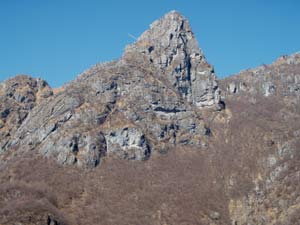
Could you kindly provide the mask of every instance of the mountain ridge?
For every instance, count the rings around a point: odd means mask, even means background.
[[[200,121],[196,123],[191,120],[197,120],[197,114],[193,107],[203,108],[208,107],[221,108],[219,91],[213,69],[206,61],[197,43],[187,20],[177,12],[172,11],[152,24],[149,30],[143,33],[137,42],[127,47],[121,59],[113,62],[95,66],[81,75],[74,81],[64,86],[59,93],[47,97],[46,103],[38,105],[26,117],[15,134],[10,134],[8,139],[2,144],[1,151],[6,151],[11,148],[34,149],[39,149],[42,154],[46,156],[57,157],[58,162],[65,164],[76,164],[89,167],[99,164],[100,158],[108,154],[121,154],[121,157],[142,160],[150,157],[151,146],[156,146],[165,141],[166,148],[182,142],[191,142],[192,136],[205,136],[207,127]],[[118,125],[114,125],[108,120],[114,113],[118,113],[120,121]],[[60,134],[65,129],[70,129],[68,133],[72,132],[70,138]],[[183,133],[179,136],[188,136],[183,140],[176,140],[176,133]],[[161,36],[167,37],[162,41]],[[77,125],[81,123],[81,129]],[[79,130],[75,132],[70,130]],[[116,130],[112,130],[114,126]]]
[[[0,182],[0,224],[58,224],[186,224],[220,225],[231,224],[238,225],[251,224],[272,225],[297,224],[300,220],[300,191],[298,183],[300,179],[299,155],[300,115],[300,55],[283,56],[271,64],[243,71],[237,75],[218,80],[211,65],[207,61],[195,38],[185,17],[173,10],[154,23],[136,42],[126,48],[120,59],[108,63],[95,65],[61,88],[53,89],[45,81],[27,76],[17,76],[0,84]]]

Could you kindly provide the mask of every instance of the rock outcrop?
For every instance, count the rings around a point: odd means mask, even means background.
[[[35,81],[34,88],[31,92],[13,91],[12,98],[27,105],[28,110],[13,132],[5,139],[0,151],[18,151],[23,152],[34,150],[47,157],[55,157],[60,164],[70,165],[75,164],[81,167],[93,167],[100,164],[101,158],[107,155],[116,155],[123,159],[134,160],[146,160],[154,152],[165,152],[177,145],[205,146],[211,132],[207,124],[200,115],[202,110],[209,110],[216,111],[220,109],[220,100],[218,84],[212,66],[208,64],[202,52],[197,43],[187,20],[177,12],[173,11],[151,25],[149,30],[143,33],[137,42],[127,47],[121,59],[108,63],[96,65],[82,74],[75,80],[66,85],[54,94],[48,86],[41,81]],[[1,117],[6,118],[12,107],[2,108]],[[35,98],[44,98],[36,105]],[[9,95],[8,91],[3,89],[4,95]]]
[[[147,159],[150,155],[150,147],[146,139],[145,140],[145,135],[134,128],[126,128],[128,127],[121,129],[109,132],[106,136],[107,145],[109,152],[110,153],[114,153],[125,159],[130,159],[143,160]]]
[[[31,110],[39,103],[53,95],[53,91],[45,81],[40,79],[35,79],[31,77],[23,75],[19,75],[4,82],[0,84],[0,153],[6,149],[10,139],[22,124],[28,115]]]
[[[125,60],[129,59],[133,56],[138,55],[142,58],[147,60],[149,64],[150,64],[157,68],[162,75],[169,81],[171,85],[177,89],[183,98],[200,108],[214,105],[219,103],[220,99],[219,91],[213,67],[207,63],[206,59],[195,38],[188,21],[176,11],[171,11],[161,19],[156,21],[150,25],[150,29],[143,33],[137,42],[127,47],[123,59]]]

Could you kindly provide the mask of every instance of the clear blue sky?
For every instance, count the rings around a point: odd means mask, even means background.
[[[280,55],[293,53],[300,50],[300,0],[171,0],[44,0],[0,0],[0,80],[6,79],[17,74],[27,74],[47,80],[51,86],[57,87],[73,79],[80,73],[91,66],[99,62],[112,60],[120,57],[125,46],[133,41],[128,34],[139,36],[148,26],[153,21],[169,11],[174,9],[179,11],[189,19],[195,35],[209,62],[214,65],[217,75],[221,77],[236,73],[244,69],[270,63]]]

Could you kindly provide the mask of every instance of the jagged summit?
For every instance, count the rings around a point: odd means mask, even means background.
[[[163,17],[155,21],[150,25],[150,29],[145,31],[138,39],[137,42],[144,41],[150,41],[148,42],[157,41],[161,42],[161,38],[166,38],[171,41],[171,40],[176,41],[176,36],[173,40],[174,35],[181,33],[183,34],[188,33],[192,33],[191,26],[190,28],[189,22],[183,15],[176,11],[171,11],[163,16]],[[166,42],[161,43],[165,45]],[[163,45],[162,45],[162,47],[168,47]]]
[[[136,43],[132,46],[141,50],[142,50],[146,47],[150,53],[153,51],[159,51],[168,50],[168,55],[176,54],[174,47],[178,48],[183,47],[187,50],[187,53],[192,54],[192,53],[201,55],[204,59],[204,55],[199,47],[188,21],[183,15],[176,11],[171,11],[163,16],[163,17],[155,21],[150,25],[150,29],[145,31],[138,39]]]
[[[187,101],[199,107],[204,107],[218,104],[220,100],[218,86],[212,65],[208,64],[202,51],[199,47],[191,28],[187,19],[179,13],[175,11],[171,11],[161,18],[150,25],[150,29],[146,31],[138,38],[137,42],[127,47],[124,54],[123,58],[128,62],[139,57],[143,59],[160,70],[160,73],[164,74],[171,83],[181,94]]]

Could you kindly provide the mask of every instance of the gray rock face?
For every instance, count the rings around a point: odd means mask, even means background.
[[[237,92],[237,88],[235,83],[233,82],[231,83],[227,86],[227,91],[228,89],[229,93],[233,94]]]
[[[60,164],[65,164],[69,165],[76,164],[82,167],[92,167],[97,166],[100,162],[101,158],[106,155],[107,148],[104,135],[100,132],[91,131],[93,132],[88,131],[83,133],[78,133],[57,137],[54,135],[47,140],[40,149],[41,153],[46,156],[55,156]]]
[[[216,212],[212,212],[210,215],[211,219],[215,220],[219,220],[221,216],[220,217],[220,213]]]
[[[266,97],[271,95],[274,94],[274,93],[276,89],[276,88],[271,82],[267,82],[263,84],[264,93],[264,97],[265,95]]]
[[[138,160],[147,160],[153,152],[165,152],[177,145],[205,146],[203,140],[209,137],[211,133],[200,114],[201,109],[207,108],[213,113],[218,110],[220,100],[218,87],[213,69],[207,62],[195,39],[187,20],[177,12],[172,11],[159,20],[153,23],[148,31],[143,33],[137,42],[127,47],[123,56],[120,60],[94,66],[82,74],[76,79],[53,93],[43,81],[37,80],[34,84],[34,91],[24,94],[20,91],[2,92],[12,96],[15,101],[26,105],[29,110],[19,124],[17,129],[7,138],[2,146],[3,152],[15,149],[21,152],[34,150],[47,157],[54,157],[61,165],[77,165],[81,167],[93,167],[101,163],[101,158],[107,155],[115,155],[123,159]],[[1,119],[0,128],[11,113],[11,107],[1,107],[0,114]],[[38,98],[43,100],[37,104],[29,105]]]
[[[199,107],[211,106],[219,103],[220,98],[218,86],[216,81],[216,77],[212,66],[208,64],[195,38],[188,21],[176,11],[171,11],[161,19],[156,21],[150,25],[150,29],[143,33],[136,43],[127,47],[123,58],[126,59],[130,54],[139,53],[158,69],[180,93],[187,101],[192,103]]]
[[[125,159],[145,160],[145,159],[149,158],[150,154],[150,147],[143,133],[142,133],[135,128],[124,128],[122,129],[117,129],[119,130],[109,132],[105,137],[106,137],[107,145],[109,152],[107,153],[115,153]]]
[[[23,75],[19,75],[0,84],[0,152],[5,151],[10,140],[14,133],[16,132],[28,115],[29,112],[39,103],[44,101],[48,98],[53,95],[52,89],[51,89],[46,82],[40,79],[31,78],[31,77]]]

